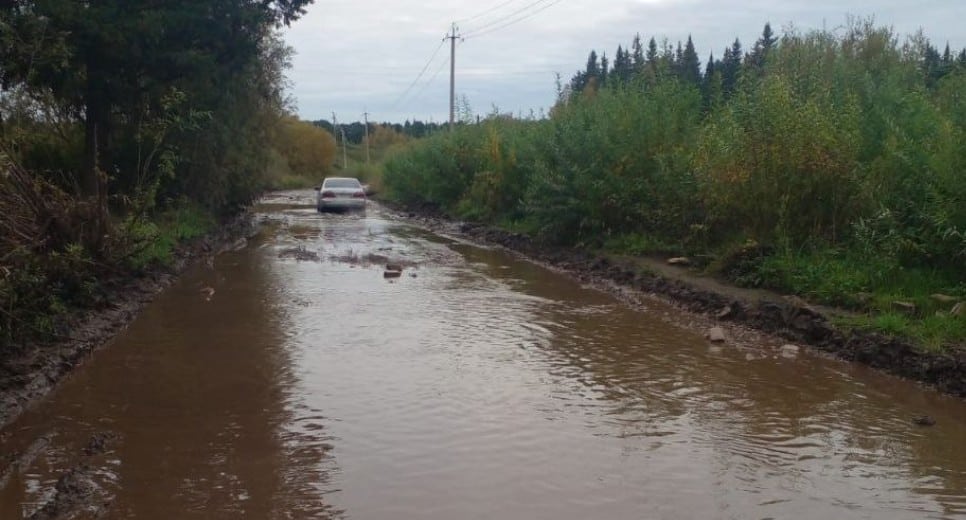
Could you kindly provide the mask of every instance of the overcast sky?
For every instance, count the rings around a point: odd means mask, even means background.
[[[484,115],[497,106],[501,112],[538,113],[553,104],[556,72],[566,81],[584,65],[591,48],[612,57],[618,45],[627,46],[637,32],[646,40],[653,36],[675,43],[692,35],[703,65],[711,51],[718,57],[737,36],[748,50],[768,21],[778,33],[790,25],[801,31],[841,27],[849,15],[875,18],[877,24],[891,26],[903,37],[921,29],[941,49],[947,42],[955,49],[966,47],[966,0],[443,0],[316,0],[306,15],[286,31],[286,41],[296,50],[293,69],[288,73],[299,114],[304,119],[330,119],[333,110],[341,122],[359,121],[367,110],[371,121],[401,122],[407,119],[443,121],[448,119],[449,44],[439,47],[454,20],[466,39],[456,45],[457,95],[465,95],[474,113]],[[428,62],[424,75],[409,89]]]

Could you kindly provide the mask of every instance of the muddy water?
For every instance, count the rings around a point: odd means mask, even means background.
[[[713,347],[700,332],[672,325],[667,307],[632,309],[606,295],[497,250],[481,248],[410,227],[373,207],[366,216],[315,214],[305,193],[279,195],[263,205],[264,232],[244,249],[216,256],[212,266],[201,265],[155,301],[131,327],[38,405],[0,433],[0,459],[20,462],[0,475],[0,519],[30,515],[57,494],[56,480],[67,470],[80,468],[93,484],[92,502],[109,503],[108,518],[319,518],[402,519],[525,518],[529,519],[744,518],[966,518],[966,403],[927,392],[914,385],[806,353],[784,358],[771,344]],[[387,260],[405,267],[400,278],[383,278]],[[916,427],[910,419],[925,414],[937,418],[934,428]]]

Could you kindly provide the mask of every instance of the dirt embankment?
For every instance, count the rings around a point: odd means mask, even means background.
[[[157,269],[139,277],[108,282],[108,306],[87,310],[70,319],[70,334],[46,344],[31,344],[0,354],[0,428],[12,421],[33,401],[47,394],[54,386],[92,353],[126,327],[137,315],[142,308],[173,282],[182,271],[195,260],[206,258],[233,247],[238,241],[252,235],[255,230],[253,220],[248,213],[238,216],[206,237],[177,248],[175,263],[170,268]]]
[[[832,324],[826,312],[808,304],[800,299],[766,292],[727,287],[719,283],[706,283],[707,279],[678,270],[675,276],[661,270],[649,269],[633,259],[614,260],[577,249],[551,247],[537,243],[527,236],[473,223],[456,224],[432,211],[407,211],[407,216],[431,227],[457,233],[471,240],[498,245],[567,272],[585,282],[606,281],[623,288],[655,295],[689,311],[703,314],[716,321],[734,323],[756,329],[798,344],[807,345],[845,360],[858,362],[895,375],[925,383],[945,393],[966,398],[966,348],[954,348],[939,352],[926,351],[907,341],[876,333],[841,329]]]

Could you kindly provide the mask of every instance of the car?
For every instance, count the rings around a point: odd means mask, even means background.
[[[336,211],[365,211],[367,200],[365,189],[358,179],[349,177],[326,177],[320,186],[316,187],[317,195],[317,212]]]

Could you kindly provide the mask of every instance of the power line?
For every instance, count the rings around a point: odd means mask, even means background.
[[[550,0],[536,0],[502,17],[490,21],[474,29],[470,30],[468,34],[464,36],[480,32],[494,26],[502,23],[514,17],[531,9],[540,4],[542,4]]]
[[[430,58],[426,63],[420,72],[410,85],[405,90],[401,96],[393,103],[392,107],[395,108],[407,95],[422,77],[445,43],[446,39],[444,38],[439,44],[432,54]]]
[[[464,39],[476,38],[505,28],[533,17],[545,10],[563,1],[564,0],[555,0],[550,3],[543,6],[538,9],[527,14],[519,18],[511,20],[501,25],[484,30],[483,27],[477,29],[476,31],[464,36]],[[536,2],[530,5],[535,5],[540,2]]]
[[[519,0],[508,0],[503,2],[473,16],[464,19],[456,20],[456,23],[460,23],[472,21],[482,17],[497,10]]]
[[[449,59],[447,59],[441,63],[434,73],[430,78],[415,95],[410,98],[413,101],[420,99],[422,95],[428,88],[449,63]]]

